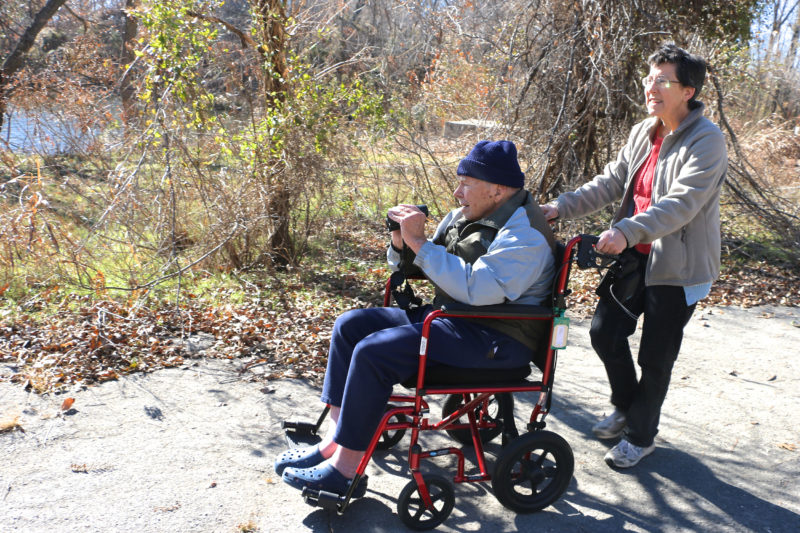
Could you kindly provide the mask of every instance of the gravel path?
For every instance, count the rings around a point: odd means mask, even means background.
[[[0,383],[0,420],[18,420],[21,429],[0,432],[0,532],[78,532],[405,531],[396,514],[396,497],[409,480],[406,461],[407,438],[390,451],[378,454],[369,468],[370,490],[341,517],[305,505],[296,491],[281,482],[272,471],[273,458],[286,446],[279,426],[282,418],[316,418],[318,391],[299,381],[258,382],[236,372],[243,361],[195,360],[185,367],[132,376],[69,394],[36,396],[6,382]],[[656,452],[632,471],[612,472],[601,459],[609,445],[591,438],[590,427],[607,409],[608,388],[601,365],[588,344],[588,320],[573,320],[569,347],[559,358],[556,398],[547,426],[570,442],[576,461],[574,477],[565,495],[551,507],[534,515],[515,515],[496,502],[489,483],[456,485],[456,508],[439,531],[719,531],[800,532],[800,413],[800,307],[762,307],[747,309],[717,307],[697,312],[690,322],[665,406]],[[452,475],[453,460],[445,457],[425,466]],[[516,415],[527,416],[532,398],[518,397]],[[70,410],[60,410],[65,397],[76,398]],[[439,436],[427,436],[423,442],[436,448]],[[12,373],[12,367],[0,364],[0,373]],[[500,449],[492,443],[490,456]]]

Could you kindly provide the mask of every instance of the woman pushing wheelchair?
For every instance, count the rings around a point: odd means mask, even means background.
[[[664,44],[649,57],[649,75],[641,79],[649,118],[635,125],[616,160],[606,165],[604,172],[575,191],[564,193],[541,209],[548,219],[581,217],[621,199],[610,229],[600,235],[596,251],[614,255],[628,249],[635,258],[639,275],[627,304],[621,305],[612,292],[597,290],[601,297],[593,317],[590,333],[592,345],[604,364],[609,380],[614,411],[591,429],[599,439],[622,439],[605,455],[605,461],[614,468],[631,468],[656,449],[654,442],[673,367],[682,343],[683,331],[700,299],[707,295],[720,270],[720,194],[727,167],[726,141],[720,129],[703,115],[705,107],[697,98],[705,81],[706,61],[672,44]],[[637,361],[642,371],[638,378],[627,338],[635,331],[639,314],[644,316]]]
[[[386,253],[389,263],[396,271],[402,258],[416,266],[435,288],[433,305],[358,309],[346,312],[337,319],[333,330],[321,400],[330,407],[330,424],[319,445],[288,450],[275,459],[275,470],[290,486],[344,495],[379,424],[394,385],[413,377],[418,369],[419,349],[423,320],[435,308],[453,301],[475,306],[512,303],[540,305],[549,297],[554,273],[553,234],[538,204],[524,188],[524,176],[518,163],[516,146],[510,141],[479,141],[457,167],[459,183],[453,195],[461,206],[444,217],[429,241],[424,234],[426,215],[415,205],[399,205],[390,209],[387,216],[400,226],[391,232],[391,245]],[[469,368],[515,368],[529,363],[537,349],[549,340],[546,322],[492,319],[490,326],[484,320],[446,317],[432,321],[430,343],[447,349],[428,354],[428,366],[445,365]],[[364,475],[351,493],[356,498],[364,495],[368,480]]]

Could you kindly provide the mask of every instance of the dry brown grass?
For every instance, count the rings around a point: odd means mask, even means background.
[[[778,192],[782,190],[797,190],[800,186],[800,134],[795,134],[792,122],[779,121],[775,119],[765,119],[756,123],[750,124],[743,124],[738,127],[740,132],[738,139],[748,160],[763,178],[767,186],[776,188]]]

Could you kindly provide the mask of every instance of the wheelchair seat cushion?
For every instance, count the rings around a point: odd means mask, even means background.
[[[456,385],[492,383],[525,380],[531,373],[531,365],[526,365],[514,368],[465,368],[438,364],[425,369],[425,386],[440,385]],[[405,388],[416,388],[417,376],[416,374],[402,383]]]

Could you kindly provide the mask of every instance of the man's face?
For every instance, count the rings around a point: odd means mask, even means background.
[[[498,207],[501,194],[498,185],[494,184],[468,176],[458,176],[459,184],[454,193],[455,198],[458,200],[462,208],[462,213],[467,220],[473,221],[481,219],[491,214]]]

